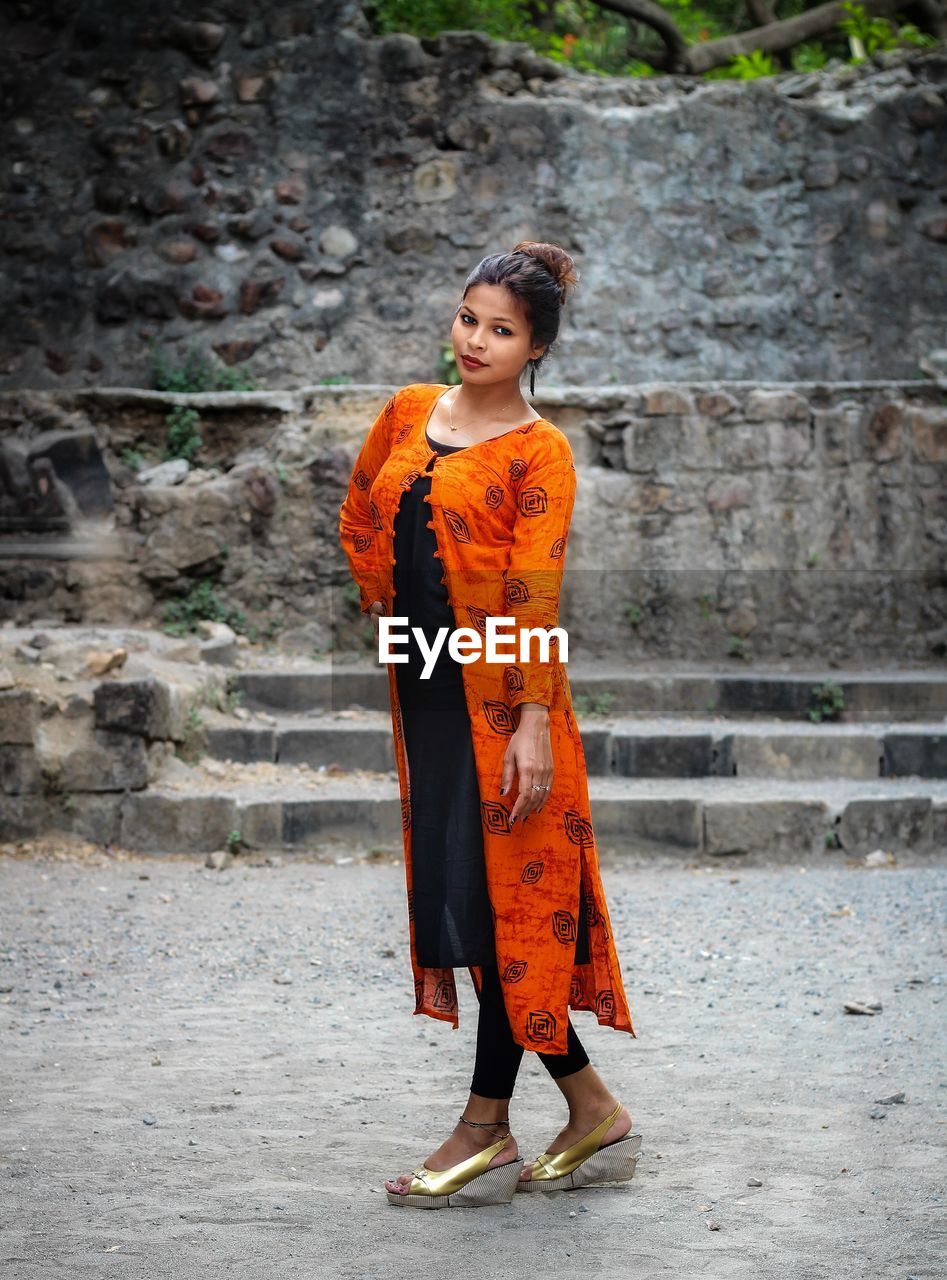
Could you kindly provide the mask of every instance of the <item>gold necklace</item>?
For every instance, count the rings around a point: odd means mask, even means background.
[[[449,423],[451,431],[455,431],[458,429],[454,425],[452,419],[452,414],[453,396],[450,402],[448,402],[449,412]],[[512,404],[517,397],[515,396],[497,411],[497,415],[505,408]]]

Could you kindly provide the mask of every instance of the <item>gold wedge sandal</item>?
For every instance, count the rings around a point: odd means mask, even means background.
[[[641,1145],[641,1135],[630,1132],[622,1138],[603,1147],[600,1142],[620,1113],[622,1106],[620,1102],[618,1107],[587,1135],[564,1151],[556,1154],[543,1153],[533,1160],[530,1179],[518,1181],[517,1190],[525,1192],[577,1188],[596,1184],[629,1180],[634,1176]]]
[[[511,1203],[523,1168],[523,1158],[519,1157],[507,1163],[488,1168],[490,1161],[510,1142],[511,1132],[502,1139],[465,1160],[443,1171],[429,1170],[424,1164],[413,1171],[411,1184],[405,1193],[393,1192],[386,1188],[389,1203],[399,1206],[432,1209],[447,1207],[473,1207]],[[462,1115],[461,1120],[472,1127],[495,1128],[504,1123],[490,1124],[466,1121]]]

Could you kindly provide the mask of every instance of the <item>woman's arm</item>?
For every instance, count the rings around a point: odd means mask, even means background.
[[[519,650],[519,628],[549,628],[558,625],[558,607],[565,562],[565,551],[576,494],[577,481],[573,455],[567,439],[557,431],[523,477],[506,573],[506,615],[515,618],[515,646]],[[548,664],[536,656],[527,661],[514,660],[506,670],[510,706],[533,703],[548,708],[552,703],[556,645],[554,636]],[[539,655],[538,640],[530,643],[530,654]]]
[[[355,461],[346,496],[340,508],[340,541],[346,555],[352,576],[359,588],[361,613],[368,613],[374,601],[381,599],[382,568],[379,558],[378,529],[372,519],[369,497],[372,483],[389,453],[397,396],[397,391],[386,403],[376,418]]]

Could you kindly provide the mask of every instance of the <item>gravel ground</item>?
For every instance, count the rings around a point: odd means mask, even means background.
[[[516,1197],[510,1207],[426,1212],[389,1207],[382,1180],[419,1164],[445,1137],[467,1097],[476,1031],[476,1000],[466,973],[459,971],[461,1028],[413,1015],[402,864],[390,859],[241,861],[218,873],[196,860],[37,847],[1,858],[2,1141],[9,1177],[2,1207],[2,1270],[14,1280],[78,1277],[288,1278],[505,1277],[515,1272],[588,1277],[924,1278],[947,1275],[939,1220],[944,1211],[945,1029],[947,878],[942,865],[714,867],[608,859],[602,867],[638,1039],[574,1014],[579,1036],[644,1138],[637,1176],[620,1187]],[[537,1060],[526,1054],[510,1114],[525,1158],[539,1152],[565,1121],[559,1093]],[[846,1014],[847,1000],[879,1006],[874,1014]]]

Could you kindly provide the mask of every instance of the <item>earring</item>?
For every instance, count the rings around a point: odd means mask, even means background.
[[[531,396],[535,394],[535,386],[534,382],[535,372],[535,366],[532,360],[529,361],[530,367],[530,394]]]

